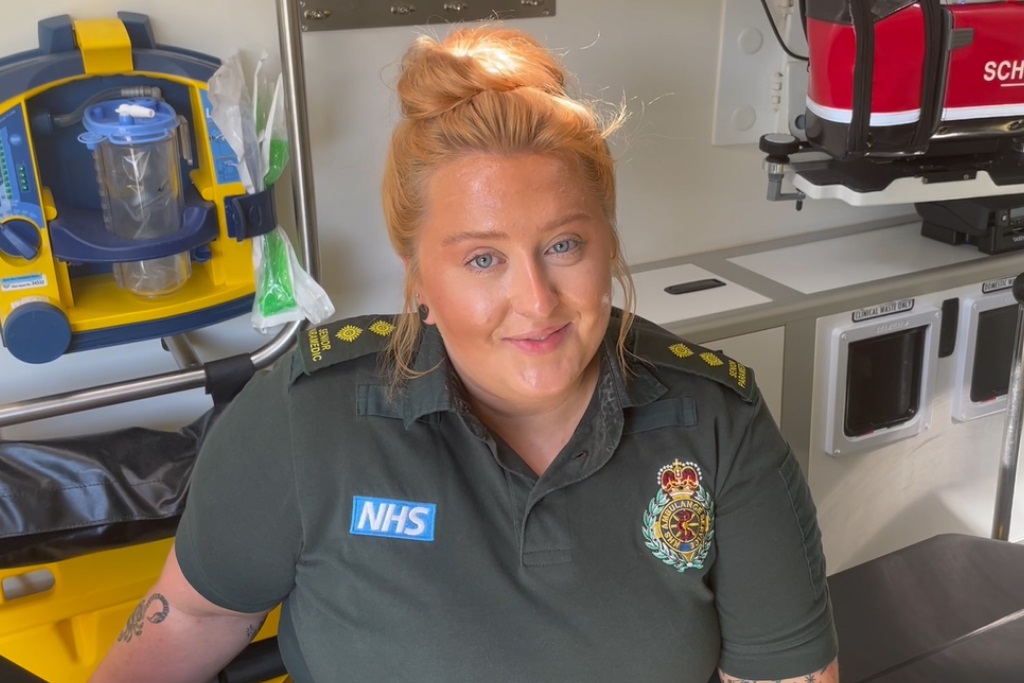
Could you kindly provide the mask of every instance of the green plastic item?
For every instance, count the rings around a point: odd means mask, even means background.
[[[264,179],[265,183],[265,187],[271,187],[281,176],[288,160],[288,141],[274,138],[270,140],[269,159],[269,164],[267,172]]]
[[[261,271],[257,300],[261,316],[266,319],[293,310],[298,306],[293,287],[287,246],[277,229],[263,236],[264,266]]]

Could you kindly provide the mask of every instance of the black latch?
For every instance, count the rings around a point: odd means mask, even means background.
[[[236,240],[241,241],[269,233],[277,226],[276,207],[273,186],[260,192],[227,198],[225,205],[225,211],[228,231],[228,235]]]
[[[938,357],[943,358],[951,356],[955,350],[959,318],[959,298],[950,298],[942,302],[942,313],[938,349]]]

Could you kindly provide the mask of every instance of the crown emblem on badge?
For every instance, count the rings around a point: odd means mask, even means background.
[[[690,569],[702,569],[713,539],[714,504],[701,483],[702,473],[698,465],[691,462],[682,463],[678,459],[658,470],[659,488],[644,514],[642,531],[646,545],[657,559],[681,572]]]
[[[693,491],[700,487],[700,472],[699,467],[692,463],[683,464],[678,459],[671,464],[661,468],[658,477],[659,483],[665,493],[671,495],[674,490]]]

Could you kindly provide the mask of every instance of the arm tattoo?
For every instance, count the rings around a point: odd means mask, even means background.
[[[246,630],[246,635],[248,640],[251,641],[260,630],[265,622],[267,617],[265,616],[257,622],[250,623]]]
[[[820,670],[816,672],[799,677],[782,679],[774,679],[774,683],[823,683],[830,682],[835,683],[838,679],[838,660],[834,660]],[[722,683],[771,683],[768,681],[763,681],[748,679],[740,679],[727,675],[719,669],[718,672]]]
[[[141,637],[143,627],[146,621],[155,624],[159,624],[167,618],[169,611],[169,603],[162,594],[155,593],[139,603],[128,620],[125,626],[117,638],[117,642],[130,642],[133,637]],[[157,611],[146,616],[154,602],[158,603]]]

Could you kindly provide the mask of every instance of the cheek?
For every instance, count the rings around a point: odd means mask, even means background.
[[[610,269],[603,263],[597,262],[574,272],[569,282],[565,283],[565,291],[583,307],[606,307],[611,305],[612,291],[612,279]]]
[[[441,319],[442,326],[451,329],[462,329],[482,327],[502,317],[507,299],[500,284],[486,277],[473,274],[449,273],[431,282],[426,291],[432,316]]]

